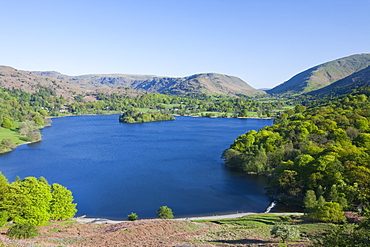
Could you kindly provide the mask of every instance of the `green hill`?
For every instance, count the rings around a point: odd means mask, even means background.
[[[265,94],[265,92],[255,89],[239,78],[237,77],[214,73],[206,73],[193,75],[186,77],[167,77],[148,75],[109,74],[96,74],[76,76],[68,76],[52,71],[44,71],[46,72],[36,71],[32,73],[40,75],[48,76],[67,81],[70,83],[83,88],[93,90],[106,87],[112,88],[127,87],[137,90],[149,92],[155,92],[172,95],[188,95],[211,94],[221,94],[233,96],[240,94],[246,95]]]
[[[322,96],[331,94],[334,95],[340,95],[350,93],[354,90],[357,89],[368,86],[370,86],[370,66],[353,74],[336,82],[318,90],[313,91],[308,93],[310,95]]]
[[[295,93],[307,93],[322,88],[362,70],[370,66],[370,54],[357,54],[332,61],[313,67],[298,74],[294,76],[289,80],[279,85],[272,89],[266,92],[270,94]]]

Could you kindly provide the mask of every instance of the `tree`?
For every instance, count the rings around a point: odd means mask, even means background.
[[[166,206],[162,206],[162,208],[161,206],[157,212],[158,217],[162,219],[170,219],[174,218],[174,216],[172,210],[171,208],[170,210],[170,208]]]
[[[346,218],[345,218],[343,210],[340,204],[335,202],[326,202],[323,206],[319,206],[312,214],[312,218],[316,220],[327,222],[331,222],[338,223],[344,222]]]
[[[337,186],[334,184],[333,184],[330,190],[328,200],[334,202],[338,202],[339,194],[338,196]]]
[[[134,221],[138,219],[138,215],[135,213],[130,213],[132,214],[128,215],[127,219],[130,221]]]
[[[74,199],[72,195],[72,192],[65,187],[59,184],[55,183],[51,186],[51,194],[52,198],[50,204],[50,209],[51,219],[58,220],[62,220],[66,219],[71,218],[74,216],[77,211],[76,206],[77,204],[73,203]]]
[[[11,150],[15,148],[15,144],[9,139],[3,139],[0,143],[0,152],[5,151],[3,152]]]
[[[6,116],[2,118],[4,119],[3,120],[1,126],[1,127],[10,129],[14,127],[14,123],[13,122],[10,118],[11,117]]]
[[[33,177],[28,177],[20,182],[14,182],[9,185],[9,191],[5,193],[3,199],[2,208],[8,212],[9,216],[14,222],[19,223],[30,223],[34,225],[39,226],[44,225],[50,218],[50,202],[52,198],[49,185],[39,181]]]
[[[320,196],[319,197],[317,201],[317,205],[318,207],[322,207],[326,202],[324,197],[322,195]]]
[[[306,192],[306,196],[304,198],[304,205],[306,213],[310,213],[314,210],[317,205],[317,202],[315,192],[313,190],[309,190]]]
[[[19,132],[22,136],[26,136],[28,140],[33,141],[37,141],[41,139],[41,135],[39,129],[39,128],[35,122],[33,121],[24,121],[26,122],[22,122],[19,127]]]
[[[0,227],[4,225],[4,224],[8,222],[9,216],[8,217],[8,212],[4,210],[0,211]]]
[[[311,237],[313,240],[314,246],[337,247],[345,247],[349,246],[354,247],[358,247],[369,246],[370,240],[370,228],[368,224],[366,227],[366,221],[370,221],[368,217],[367,219],[363,220],[360,225],[354,226],[350,224],[347,224],[339,226],[332,226],[332,229],[326,232],[312,236]]]
[[[3,198],[4,194],[8,192],[9,186],[7,178],[0,172],[0,201]]]
[[[280,223],[277,223],[272,229],[270,233],[273,237],[282,239],[283,243],[288,239],[294,239],[299,238],[300,234],[299,230],[293,226],[288,225]]]
[[[33,123],[34,121],[36,125],[40,126],[44,125],[44,119],[40,116],[36,115],[38,116],[34,116],[32,119]]]

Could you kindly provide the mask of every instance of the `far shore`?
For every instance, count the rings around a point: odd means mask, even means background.
[[[196,217],[178,218],[171,219],[174,220],[194,221],[197,220],[217,220],[224,219],[237,218],[246,216],[254,214],[264,214],[266,213],[255,213],[249,212],[251,213],[240,213],[223,215],[203,216]],[[116,224],[126,222],[130,222],[127,220],[113,220],[102,218],[88,218],[81,216],[83,217],[81,217],[72,218],[78,222],[83,223],[106,224]],[[282,212],[280,213],[268,213],[266,214],[282,215],[303,215],[303,213],[289,212]],[[143,220],[151,220],[149,219],[140,219]]]

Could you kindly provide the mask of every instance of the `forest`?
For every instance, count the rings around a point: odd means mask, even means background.
[[[311,98],[276,117],[272,126],[265,127],[257,131],[252,130],[238,137],[223,154],[226,165],[249,173],[266,175],[272,178],[267,192],[277,200],[286,204],[304,206],[307,210],[311,208],[325,205],[340,210],[345,209],[355,211],[369,209],[370,189],[370,166],[369,162],[370,148],[370,111],[370,88],[364,88],[347,95],[319,100]],[[312,205],[308,204],[310,200],[314,201]]]

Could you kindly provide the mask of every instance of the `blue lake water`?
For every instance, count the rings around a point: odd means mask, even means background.
[[[0,156],[0,169],[10,181],[14,181],[17,175],[23,178],[29,176],[39,177],[43,176],[51,183],[59,183],[72,191],[79,210],[77,216],[100,217],[115,219],[126,219],[128,214],[135,212],[142,218],[154,218],[159,207],[165,205],[171,207],[176,217],[243,212],[263,212],[270,202],[269,198],[264,194],[265,178],[246,175],[242,173],[230,171],[224,167],[221,155],[238,136],[252,129],[257,130],[264,126],[272,124],[272,120],[177,117],[175,121],[157,122],[141,124],[129,124],[119,123],[117,114],[103,116],[82,116],[58,118],[52,120],[52,126],[41,130],[43,137],[41,142],[17,147],[14,151]]]

